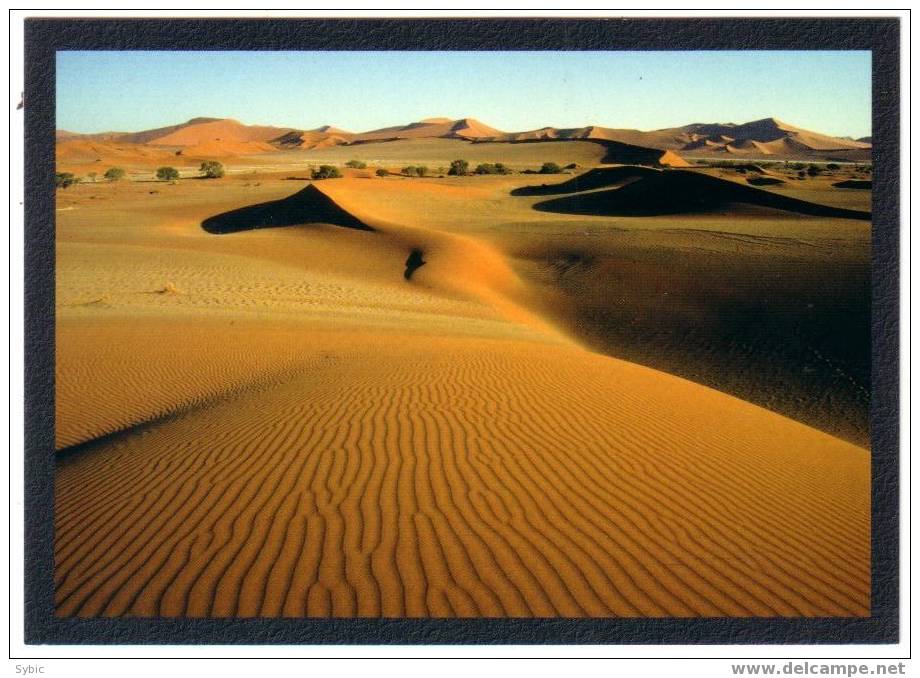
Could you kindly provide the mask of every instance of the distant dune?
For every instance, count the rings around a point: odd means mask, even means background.
[[[290,130],[290,128],[282,128],[252,125],[245,125],[235,120],[225,119],[198,118],[177,126],[148,131],[125,137],[123,141],[163,146],[193,146],[208,142],[220,141],[231,142],[246,142],[261,141],[266,142]]]
[[[409,138],[454,138],[469,139],[492,138],[499,137],[502,133],[472,118],[466,118],[458,120],[452,120],[444,118],[433,118],[403,126],[391,127],[359,134],[352,137],[356,141],[364,141]]]
[[[247,156],[279,150],[305,150],[391,142],[399,140],[454,139],[472,142],[510,143],[539,142],[594,142],[608,147],[608,162],[647,162],[679,167],[688,165],[683,156],[734,155],[800,159],[869,160],[871,143],[829,136],[795,127],[771,118],[740,124],[693,124],[678,128],[646,131],[590,126],[578,128],[546,127],[524,132],[503,132],[472,118],[428,118],[417,122],[359,133],[353,133],[328,125],[310,130],[244,124],[232,119],[195,118],[182,124],[134,133],[112,132],[84,135],[61,130],[57,136],[60,158],[65,161],[75,155],[65,147],[75,141],[106,142],[182,150],[183,154],[198,157],[211,155],[217,157]]]
[[[56,161],[59,166],[88,166],[85,170],[95,170],[101,175],[109,166],[122,164],[151,166],[161,164],[184,164],[182,158],[178,158],[174,151],[141,144],[135,144],[112,141],[100,141],[78,137],[71,137],[57,143],[56,148]]]

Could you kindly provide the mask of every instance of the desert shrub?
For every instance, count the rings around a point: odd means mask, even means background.
[[[380,177],[384,177],[389,176],[390,173],[388,169],[382,168],[378,168],[376,171],[376,175]]]
[[[469,163],[465,160],[459,159],[451,162],[450,167],[448,171],[448,175],[455,176],[465,176],[469,174]]]
[[[502,163],[485,163],[477,166],[474,171],[475,174],[510,174],[511,170]]]
[[[209,160],[201,163],[199,170],[206,178],[220,178],[224,176],[225,172],[223,165],[217,161]]]
[[[560,167],[557,163],[553,162],[545,162],[542,166],[539,172],[541,174],[558,174],[562,171]]]
[[[166,166],[168,167],[159,167],[156,172],[156,178],[162,181],[174,181],[179,179],[179,171],[175,168]]]
[[[79,183],[80,180],[72,173],[63,172],[61,173],[56,173],[55,178],[55,184],[56,188],[65,189],[74,184]]]
[[[564,169],[571,170],[577,169],[580,166],[576,163],[570,163],[565,166]]]
[[[401,173],[405,175],[410,177],[414,176],[421,177],[426,175],[428,171],[428,168],[423,166],[409,166],[402,168]]]
[[[812,177],[816,176],[821,173],[821,169],[815,165],[810,165],[807,170],[807,174]]]
[[[827,169],[832,171],[839,170],[841,166],[839,164],[835,163],[828,163],[826,167]]]
[[[799,170],[797,173],[797,174],[800,178],[804,179],[806,172],[805,170]]]
[[[117,167],[112,167],[107,170],[103,175],[104,179],[108,181],[117,181],[122,179],[127,175],[124,169]]]
[[[358,160],[353,159],[345,163],[347,167],[354,169],[365,169],[367,166],[365,162]]]
[[[321,165],[318,169],[311,172],[311,179],[318,180],[334,178],[339,178],[342,176],[339,170],[335,166],[329,165]]]

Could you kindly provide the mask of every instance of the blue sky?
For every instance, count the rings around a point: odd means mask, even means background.
[[[858,137],[871,134],[871,53],[866,51],[721,52],[57,52],[57,127],[77,132],[134,131],[175,124],[197,116],[234,118],[246,123],[311,128],[329,124],[357,132],[415,121],[427,117],[473,117],[505,131],[522,131],[543,126],[574,127],[591,124],[648,130],[701,122],[742,122],[767,117],[828,134]]]

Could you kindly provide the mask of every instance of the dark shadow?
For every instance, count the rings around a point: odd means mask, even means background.
[[[606,168],[596,168],[558,184],[545,184],[538,186],[527,186],[518,188],[511,191],[512,196],[554,195],[574,193],[606,187],[641,178],[658,172],[658,170],[646,167],[630,166],[622,166]]]
[[[832,184],[832,187],[850,189],[872,189],[872,184],[871,180],[846,180]]]
[[[756,186],[781,185],[786,183],[784,180],[776,177],[768,176],[759,176],[755,177],[750,177],[745,180],[750,184]]]
[[[312,223],[328,224],[367,231],[375,230],[342,208],[313,185],[309,185],[304,189],[284,199],[257,204],[209,217],[202,222],[202,228],[211,234],[223,234],[256,229],[288,226]]]
[[[418,249],[413,249],[406,261],[405,267],[404,278],[409,281],[415,271],[426,263],[423,259],[423,252]]]
[[[870,212],[831,207],[765,191],[754,187],[684,170],[672,170],[651,175],[620,188],[570,196],[541,202],[534,205],[534,209],[547,212],[604,216],[653,216],[684,213],[702,213],[720,210],[729,205],[746,205],[776,209],[810,215],[836,218],[871,219]]]
[[[606,152],[601,161],[604,164],[657,165],[665,150],[642,147],[614,141],[588,139],[604,146]]]

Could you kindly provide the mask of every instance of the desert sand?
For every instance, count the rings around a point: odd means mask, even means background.
[[[576,175],[409,178],[346,170],[346,178],[308,182],[301,149],[271,169],[259,154],[228,161],[229,175],[219,180],[184,179],[174,184],[141,180],[158,159],[133,158],[135,181],[81,184],[57,192],[56,606],[60,616],[321,617],[862,616],[870,610],[870,463],[861,316],[868,316],[869,191],[833,187],[846,172],[755,187],[738,171],[597,167],[602,157],[579,156]],[[686,174],[713,187],[705,204],[678,200],[664,213],[643,201],[642,182],[675,181]],[[587,148],[577,142],[505,144],[523,162]],[[460,139],[410,140],[376,145],[406,156]],[[486,137],[490,130],[472,120],[467,133]],[[225,143],[263,145],[258,134]],[[502,144],[466,144],[473,154]]]

